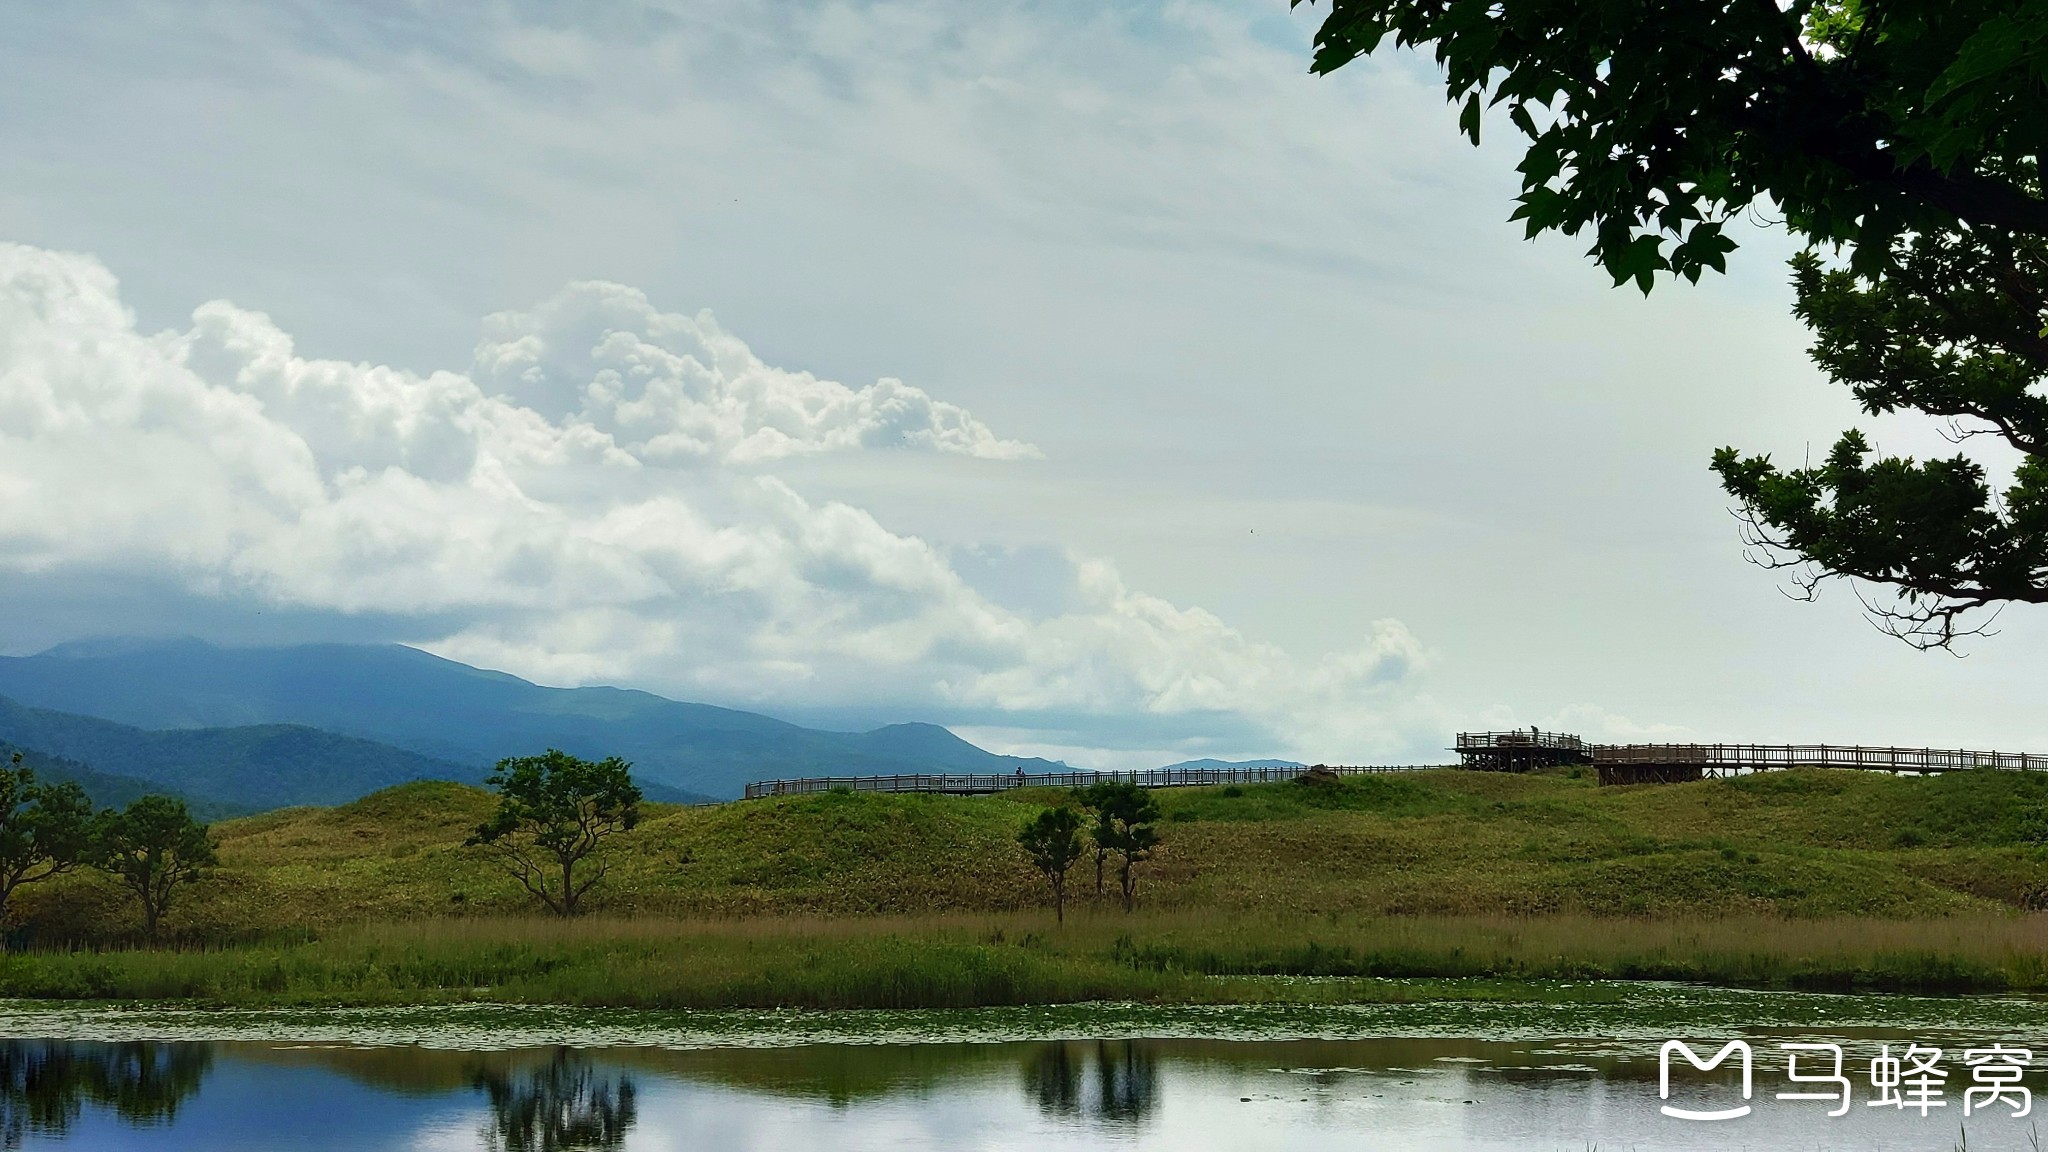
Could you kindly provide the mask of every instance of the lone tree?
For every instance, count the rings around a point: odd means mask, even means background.
[[[1968,456],[1931,460],[1878,456],[1858,432],[1846,433],[1820,466],[1780,470],[1766,457],[1722,449],[1712,463],[1766,566],[1791,568],[1807,596],[1830,578],[1861,580],[1889,593],[1867,602],[1879,627],[1919,647],[1940,647],[1978,628],[1964,618],[2009,602],[2048,602],[2048,251],[2048,194],[2041,167],[2048,131],[2048,0],[1333,0],[1316,38],[1313,71],[1329,73],[1393,40],[1399,46],[1433,45],[1463,132],[1478,142],[1484,107],[1499,106],[1527,142],[1517,210],[1529,234],[1592,232],[1591,256],[1616,280],[1649,291],[1657,278],[1725,270],[1728,219],[1761,201],[1809,246],[1793,266],[1798,315],[1814,330],[1813,359],[1871,413],[1919,412],[1943,421],[1952,437],[1991,436],[2018,462],[2001,493]]]
[[[1161,815],[1156,802],[1147,790],[1132,782],[1114,781],[1092,786],[1095,820],[1092,834],[1100,860],[1103,854],[1118,857],[1118,877],[1124,909],[1128,912],[1134,908],[1136,881],[1135,866],[1149,858],[1160,840],[1155,825]]]
[[[177,888],[202,878],[205,869],[217,863],[215,847],[207,826],[192,818],[183,800],[163,795],[144,795],[120,811],[106,810],[98,816],[94,845],[95,863],[112,874],[140,900],[146,938],[153,941]]]
[[[1091,822],[1090,848],[1093,854],[1094,866],[1094,895],[1099,898],[1104,894],[1106,860],[1111,852],[1105,845],[1103,836],[1099,835],[1104,806],[1110,798],[1118,794],[1118,789],[1125,786],[1121,782],[1102,781],[1073,791],[1074,800],[1088,816]]]
[[[629,762],[615,756],[593,763],[550,748],[541,756],[502,759],[485,782],[498,792],[498,806],[492,817],[477,828],[466,843],[492,847],[513,877],[552,912],[565,917],[578,914],[583,896],[604,878],[608,864],[597,854],[605,837],[636,826],[641,792],[631,779]],[[580,879],[577,869],[589,863]]]
[[[85,857],[91,841],[93,811],[88,797],[76,783],[39,783],[20,752],[13,753],[7,766],[0,768],[0,919],[4,919],[6,908],[15,890],[23,885],[42,881],[77,866]]]
[[[1081,815],[1069,806],[1046,808],[1020,832],[1018,839],[1038,871],[1047,879],[1054,896],[1057,922],[1063,923],[1064,900],[1068,872],[1084,851],[1080,830]]]

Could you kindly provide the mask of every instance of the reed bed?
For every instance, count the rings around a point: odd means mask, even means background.
[[[1541,998],[1585,995],[1585,986],[1611,980],[1675,980],[1759,988],[1956,993],[2048,991],[2048,915],[1975,916],[1923,921],[1755,918],[1635,921],[1573,917],[1230,918],[1175,912],[1078,916],[1061,926],[1042,914],[849,918],[788,916],[739,919],[440,919],[355,926],[318,939],[203,948],[27,952],[0,958],[0,995],[29,998],[183,1000],[232,1005],[368,1005],[473,1001],[648,1008],[945,1008],[1116,1000],[1165,1003],[1370,1002],[1440,998]]]

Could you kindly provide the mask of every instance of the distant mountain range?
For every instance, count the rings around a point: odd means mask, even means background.
[[[33,770],[37,783],[78,783],[97,805],[104,807],[122,807],[143,795],[153,792],[178,795],[187,800],[192,811],[204,821],[251,813],[254,808],[197,798],[171,787],[139,778],[100,772],[80,762],[0,740],[0,763],[8,763],[15,754],[23,755],[23,765]]]
[[[345,803],[371,791],[412,780],[436,778],[476,783],[487,773],[476,768],[427,757],[379,743],[298,725],[276,724],[228,728],[198,728],[150,731],[97,718],[29,707],[0,696],[0,740],[87,768],[94,774],[138,782],[188,797],[252,811],[293,805]],[[91,794],[117,786],[80,779]]]
[[[73,761],[100,773],[146,780],[198,799],[233,801],[251,808],[344,801],[390,784],[421,777],[478,781],[496,760],[556,747],[583,757],[624,756],[652,799],[736,798],[749,780],[788,776],[1065,770],[1063,764],[992,754],[933,724],[898,724],[863,733],[823,732],[743,711],[679,702],[641,691],[602,687],[554,689],[396,645],[312,645],[228,649],[193,640],[103,640],[62,645],[33,656],[0,658],[0,739]]]
[[[1163,767],[1158,771],[1187,770],[1217,770],[1263,768],[1298,769],[1308,766],[1295,761],[1274,759],[1259,759],[1240,761],[1228,761],[1208,758],[1180,762]]]

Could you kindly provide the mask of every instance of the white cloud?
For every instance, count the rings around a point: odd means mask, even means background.
[[[948,452],[990,459],[1024,459],[1040,455],[1031,445],[1001,439],[968,412],[890,377],[859,389],[766,365],[704,311],[693,317],[657,312],[639,291],[612,283],[575,283],[533,312],[490,316],[476,356],[479,377],[493,390],[557,420],[570,420],[603,430],[637,456],[651,461],[750,463],[809,453],[858,448],[898,447]]]
[[[1298,747],[1346,750],[1363,745],[1385,747],[1393,711],[1406,702],[1426,653],[1399,620],[1379,620],[1365,641],[1308,665],[1272,645],[1251,642],[1215,616],[1199,608],[1184,608],[1127,587],[1112,565],[1096,559],[1079,564],[1081,609],[1040,623],[1023,636],[1022,659],[1012,665],[975,673],[965,680],[942,683],[939,690],[948,699],[1012,710],[1065,710],[1087,701],[1102,710],[1166,715],[1256,712],[1262,719],[1298,725],[1290,738]]]
[[[473,372],[419,374],[368,364],[302,358],[269,317],[217,301],[199,307],[188,330],[140,334],[111,274],[89,257],[0,244],[0,563],[20,571],[171,574],[195,592],[243,595],[288,608],[416,618],[424,646],[457,658],[558,682],[625,681],[728,702],[891,705],[1007,719],[1016,728],[1081,725],[1098,735],[1137,716],[1153,726],[1266,733],[1257,748],[1342,760],[1400,745],[1418,707],[1412,686],[1424,650],[1398,621],[1379,621],[1361,643],[1312,663],[1248,638],[1211,614],[1129,588],[1106,558],[1072,559],[1073,590],[1061,610],[1039,616],[1003,607],[962,578],[941,549],[844,502],[812,501],[766,469],[795,454],[893,450],[1017,461],[1035,450],[999,436],[967,411],[892,379],[858,389],[769,366],[707,316],[662,314],[631,288],[577,283],[533,311],[488,317]]]

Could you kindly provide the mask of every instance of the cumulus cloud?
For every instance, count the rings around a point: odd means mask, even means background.
[[[1090,718],[1110,727],[1128,718],[1253,729],[1288,748],[1333,756],[1369,754],[1398,740],[1424,650],[1398,622],[1382,621],[1358,645],[1313,662],[1247,638],[1213,615],[1129,588],[1108,559],[1071,557],[1072,589],[1048,615],[1004,607],[963,578],[944,550],[844,503],[812,501],[768,470],[775,460],[811,453],[893,450],[1015,460],[1036,454],[957,407],[894,379],[856,388],[767,365],[708,315],[662,314],[634,289],[577,283],[532,311],[488,317],[471,371],[418,374],[375,365],[303,358],[267,316],[217,301],[199,307],[188,329],[141,334],[108,270],[85,256],[0,244],[0,565],[24,572],[130,572],[297,609],[418,619],[423,647],[553,682],[623,681],[730,702],[883,703],[1034,724]]]
[[[553,419],[579,422],[605,431],[636,456],[653,461],[747,463],[824,451],[882,447],[923,449],[993,459],[1020,459],[1039,455],[1031,445],[1001,439],[967,411],[889,377],[860,389],[767,365],[704,311],[693,317],[659,312],[635,288],[586,281],[571,286],[534,311],[488,317],[477,355],[478,378],[495,391]]]

